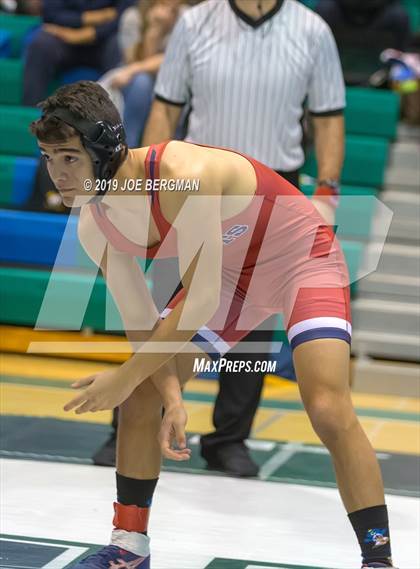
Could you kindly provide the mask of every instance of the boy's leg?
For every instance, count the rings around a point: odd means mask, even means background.
[[[127,477],[139,479],[156,479],[159,475],[161,464],[161,454],[158,439],[162,415],[162,406],[160,396],[150,379],[139,386],[119,408],[119,419],[117,449],[117,470],[119,474]]]
[[[117,471],[116,476],[117,500],[114,504],[113,530],[110,544],[91,556],[84,559],[76,565],[75,569],[95,569],[99,567],[130,566],[140,569],[150,569],[149,539],[147,535],[147,528],[152,497],[157,483],[161,464],[161,456],[158,437],[161,422],[162,410],[160,396],[149,378],[136,389],[126,401],[119,407],[119,420],[117,450]]]
[[[380,562],[391,565],[391,556],[388,523],[381,472],[375,453],[356,416],[352,402],[349,385],[349,345],[341,340],[330,338],[305,342],[297,346],[294,351],[294,360],[298,383],[304,405],[314,429],[331,454],[334,465],[339,490],[362,549],[363,562],[368,563]]]
[[[162,405],[160,396],[150,378],[139,386],[119,408],[119,421],[117,443],[117,501],[114,505],[114,528],[111,539],[111,545],[104,548],[97,553],[81,561],[74,569],[96,569],[99,563],[117,563],[122,561],[140,569],[150,569],[149,539],[147,535],[148,518],[154,492],[161,469],[161,453],[158,437],[162,420]],[[195,354],[177,354],[176,359],[178,376],[182,386],[193,374],[193,365]]]

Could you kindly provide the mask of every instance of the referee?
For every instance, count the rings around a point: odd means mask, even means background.
[[[343,158],[345,89],[338,54],[330,28],[320,17],[295,0],[206,0],[184,13],[178,22],[170,39],[155,87],[155,98],[143,141],[144,146],[173,138],[183,106],[191,107],[186,141],[230,148],[250,155],[275,170],[295,185],[299,186],[299,169],[304,161],[301,120],[305,103],[313,117],[319,186],[325,186],[325,194],[337,192]],[[237,374],[224,372],[220,373],[220,390],[216,401],[213,418],[215,431],[201,438],[201,452],[209,466],[240,476],[255,476],[258,472],[258,466],[252,461],[244,442],[249,435],[261,394],[264,374],[255,372]],[[273,323],[272,319],[244,338],[243,342],[258,342],[265,353],[240,353],[240,347],[226,356],[230,361],[267,359],[272,336]],[[313,202],[330,224],[334,219],[334,210],[329,198],[318,198]]]

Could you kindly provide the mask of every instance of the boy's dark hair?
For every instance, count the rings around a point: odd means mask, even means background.
[[[38,105],[44,113],[41,118],[31,123],[30,130],[40,141],[52,144],[63,142],[75,135],[79,134],[75,129],[58,118],[49,116],[54,111],[58,108],[65,108],[75,115],[93,122],[105,121],[114,126],[121,122],[121,118],[117,109],[111,100],[107,92],[97,83],[90,81],[81,81],[62,86],[52,95]]]

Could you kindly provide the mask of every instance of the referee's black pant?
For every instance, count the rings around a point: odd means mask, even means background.
[[[256,411],[259,405],[265,373],[252,371],[236,373],[223,370],[219,375],[219,391],[215,404],[213,414],[213,422],[215,431],[201,437],[201,447],[210,453],[218,447],[229,443],[242,442],[249,436]],[[270,349],[276,316],[270,318],[242,339],[242,342],[260,342],[262,350],[258,353],[249,353],[245,350],[241,354],[240,345],[227,353],[225,357],[229,362],[242,361],[251,361],[251,367],[256,360],[270,360]],[[278,171],[281,175],[294,185],[299,188],[299,171],[285,172]]]

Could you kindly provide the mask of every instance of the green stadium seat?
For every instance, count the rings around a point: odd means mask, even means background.
[[[413,33],[420,33],[420,5],[419,0],[402,0],[403,5],[408,13],[410,19],[411,27]]]
[[[0,105],[20,105],[22,101],[23,85],[23,62],[18,59],[0,59],[0,75],[1,79],[0,88]]]
[[[300,0],[301,2],[302,3],[308,7],[308,8],[313,9],[314,9],[318,1],[319,0]]]
[[[359,186],[341,185],[341,195],[350,196],[354,195],[359,196],[378,196],[378,191],[376,188]],[[300,184],[300,188],[303,193],[308,196],[312,196],[316,186],[312,183],[305,183]]]
[[[365,241],[369,238],[373,216],[375,211],[377,191],[373,188],[368,188],[347,186],[343,186],[341,190],[341,199],[336,216],[337,234],[340,238],[351,239],[359,239]],[[311,197],[316,186],[312,184],[303,184],[301,188],[304,194]]]
[[[6,30],[0,29],[0,58],[7,58],[11,56],[11,33]]]
[[[38,162],[37,158],[4,156],[0,156],[0,206],[22,206],[29,198],[32,193]]]
[[[4,155],[21,156],[37,156],[39,152],[37,146],[35,137],[29,132],[29,126],[32,121],[37,119],[40,115],[40,110],[35,108],[25,107],[0,105],[0,154]]]
[[[346,125],[346,132],[351,134],[367,135],[395,139],[399,115],[400,103],[400,99],[397,94],[391,91],[387,91],[358,87],[351,87],[346,89],[346,93],[347,105],[345,113]]]
[[[45,271],[22,268],[0,267],[0,293],[2,300],[1,322],[10,324],[34,326],[37,322],[41,307],[50,277],[50,271]],[[63,272],[56,277],[57,293],[53,295],[52,303],[47,316],[42,323],[43,327],[62,329],[80,329],[78,318],[78,309],[82,310],[85,303],[85,294],[91,282],[91,276]],[[98,276],[95,283],[86,312],[83,318],[83,327],[91,327],[96,330],[105,331],[104,314],[105,310],[106,288],[103,278]]]
[[[356,296],[357,290],[357,280],[362,260],[364,250],[364,246],[361,242],[346,240],[341,240],[341,245],[347,264],[351,283],[350,288],[352,297]]]
[[[6,324],[32,326],[36,325],[47,328],[66,330],[77,330],[88,327],[101,332],[109,331],[122,333],[123,328],[121,319],[112,297],[107,291],[103,277],[95,272],[77,272],[41,270],[30,268],[22,268],[4,266],[0,268],[0,297],[2,301],[2,310],[0,316],[0,322]],[[151,281],[147,278],[147,284],[151,289]],[[92,280],[94,284],[92,290]]]
[[[11,36],[11,57],[18,58],[22,55],[22,51],[25,38],[29,31],[41,24],[41,19],[33,16],[20,15],[16,15],[0,12],[0,28],[9,32]]]
[[[390,143],[383,138],[353,135],[347,135],[346,140],[345,160],[342,175],[342,183],[350,185],[357,185],[379,187],[383,186],[385,169],[387,162]],[[303,167],[303,172],[313,177],[317,177],[317,167],[313,150],[309,155]]]

